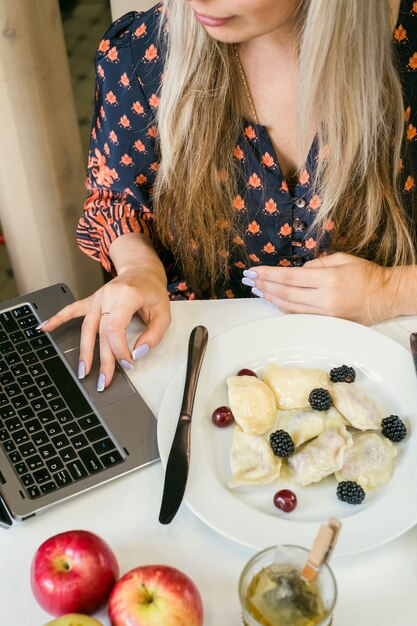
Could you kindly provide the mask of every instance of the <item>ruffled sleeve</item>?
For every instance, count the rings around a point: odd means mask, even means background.
[[[143,82],[137,72],[138,62],[133,58],[132,43],[147,38],[143,43],[144,50],[148,49],[154,35],[154,17],[149,25],[145,17],[151,12],[141,13],[131,12],[118,20],[109,28],[99,46],[96,56],[96,82],[95,101],[87,169],[86,187],[89,193],[77,229],[77,241],[81,250],[101,263],[108,272],[115,272],[109,257],[109,247],[117,237],[126,233],[135,232],[154,237],[151,191],[158,164],[158,159],[155,146],[156,128],[154,121],[155,110],[158,104],[158,97],[150,98],[144,91]],[[151,76],[153,85],[160,83],[160,64],[147,64],[147,77]]]

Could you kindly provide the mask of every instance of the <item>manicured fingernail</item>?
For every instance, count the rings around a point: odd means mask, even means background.
[[[128,361],[124,359],[120,359],[120,364],[127,370],[131,370],[133,369],[133,365]]]
[[[86,369],[85,362],[81,360],[80,362],[79,360],[77,375],[80,380],[84,379],[86,373]]]
[[[243,273],[244,276],[250,278],[257,278],[258,276],[257,272],[256,271],[252,269],[247,269],[249,270],[244,270]]]
[[[97,390],[98,392],[102,392],[104,390],[105,386],[105,380],[106,382],[105,374],[102,372],[101,372],[98,379],[97,386]]]
[[[264,298],[264,293],[259,289],[255,287],[253,287],[251,291],[254,295],[260,298]]]
[[[142,344],[136,348],[132,353],[132,357],[135,361],[136,360],[144,355],[148,352],[150,348],[148,344]]]
[[[48,322],[50,320],[46,320],[42,322],[37,326],[36,325],[36,329],[34,330],[39,330],[43,328]]]
[[[254,287],[255,285],[255,281],[253,279],[244,277],[242,280],[242,283],[250,287]]]

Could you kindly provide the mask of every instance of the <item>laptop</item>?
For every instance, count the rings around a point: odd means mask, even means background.
[[[21,522],[44,511],[50,507],[159,459],[155,417],[122,368],[117,365],[112,383],[104,392],[96,392],[96,385],[99,372],[98,349],[90,374],[81,382],[77,377],[81,320],[73,320],[49,334],[35,329],[37,325],[75,300],[70,290],[64,283],[52,286],[0,303],[0,526],[7,529],[15,522]]]

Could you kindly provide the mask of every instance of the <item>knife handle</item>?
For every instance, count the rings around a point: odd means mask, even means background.
[[[183,397],[181,409],[181,416],[186,415],[191,418],[197,384],[198,379],[204,355],[206,350],[208,339],[208,331],[206,327],[202,326],[196,326],[191,332],[189,340],[188,349],[187,366]]]

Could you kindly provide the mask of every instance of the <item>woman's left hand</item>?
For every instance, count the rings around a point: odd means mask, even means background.
[[[394,308],[395,300],[395,290],[390,279],[393,272],[393,268],[385,268],[366,260],[344,253],[328,254],[308,262],[302,267],[281,267],[259,266],[244,273],[253,281],[255,289],[253,293],[272,303],[285,313],[305,313],[326,315],[343,318],[366,324],[374,324],[388,318],[398,315]]]

